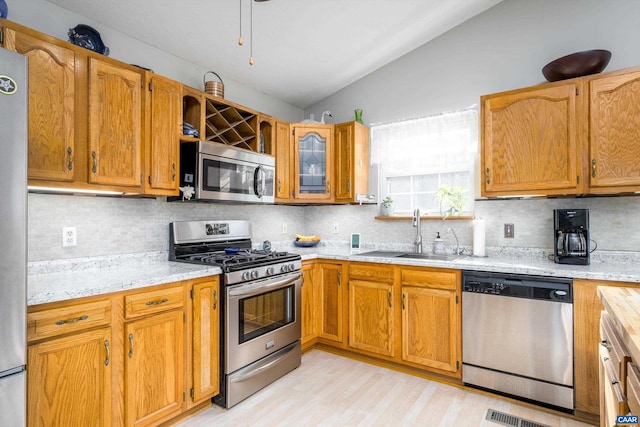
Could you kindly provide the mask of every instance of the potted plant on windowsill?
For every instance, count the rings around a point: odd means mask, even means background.
[[[380,210],[380,215],[383,216],[388,216],[393,215],[394,211],[393,201],[391,197],[387,196],[381,201]]]

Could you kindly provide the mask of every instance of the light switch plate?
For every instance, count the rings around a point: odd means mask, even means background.
[[[511,224],[504,224],[504,238],[514,238],[514,224],[510,223]]]

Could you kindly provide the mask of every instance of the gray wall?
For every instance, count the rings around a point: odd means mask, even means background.
[[[506,0],[495,7],[317,104],[304,113],[315,112],[317,118],[326,108],[333,112],[335,122],[352,120],[354,108],[363,108],[365,123],[384,122],[462,108],[478,102],[480,95],[539,83],[543,80],[540,70],[544,64],[564,54],[591,48],[605,48],[614,52],[609,70],[640,64],[640,51],[636,43],[640,38],[640,27],[636,23],[640,10],[640,2],[636,0]],[[161,250],[168,249],[167,223],[175,220],[231,218],[250,219],[253,225],[254,240],[291,241],[295,233],[318,234],[325,240],[347,243],[351,232],[361,232],[363,243],[411,243],[414,233],[409,221],[376,221],[377,206],[322,206],[318,207],[238,206],[168,203],[163,199],[133,199],[29,194],[29,261]],[[640,247],[640,224],[636,213],[640,208],[640,197],[602,197],[553,199],[476,201],[476,214],[487,220],[487,245],[551,249],[553,208],[590,208],[592,237],[603,251],[637,251]],[[193,85],[199,84],[203,69],[192,75],[187,63],[102,27],[96,28],[108,36],[110,47],[127,62],[143,62],[158,72]],[[42,0],[11,1],[10,19],[65,39],[66,29],[80,22],[92,23]],[[450,227],[456,231],[463,245],[471,245],[471,221],[423,221],[424,243],[430,243],[438,230],[449,246],[454,238],[445,231]],[[299,120],[277,112],[279,103],[247,90],[229,87],[224,90],[237,96],[234,101],[289,120]],[[78,247],[62,248],[62,226],[77,226]],[[503,239],[501,230],[504,223],[515,223],[515,239]],[[287,223],[288,233],[282,234],[282,221]],[[261,107],[262,102],[273,105],[273,109]],[[332,231],[338,223],[338,234]]]
[[[206,71],[216,69],[213,63],[208,69],[194,64],[130,37],[44,0],[9,0],[9,19],[13,21],[63,40],[68,40],[67,31],[80,23],[92,26],[100,33],[103,40],[110,49],[110,57],[129,63],[153,69],[157,73],[176,80],[203,91],[203,77]],[[298,121],[302,119],[302,110],[277,99],[239,84],[226,76],[223,76],[225,85],[225,98],[229,100],[288,121]],[[179,13],[179,3],[169,6],[176,8],[176,13]]]
[[[613,54],[607,70],[611,70],[640,65],[640,50],[637,45],[640,38],[638,19],[640,15],[640,2],[635,0],[505,0],[499,4],[316,104],[304,110],[306,118],[313,112],[317,118],[322,111],[331,110],[334,124],[354,119],[354,108],[363,108],[363,121],[367,124],[391,121],[464,108],[478,103],[481,95],[538,84],[545,81],[541,71],[543,66],[554,59],[577,51],[602,48],[610,50]]]

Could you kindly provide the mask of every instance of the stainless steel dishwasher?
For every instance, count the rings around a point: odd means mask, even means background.
[[[464,383],[470,385],[569,410],[574,410],[573,330],[572,279],[563,278],[484,272],[464,271],[462,301],[463,368],[462,377]]]

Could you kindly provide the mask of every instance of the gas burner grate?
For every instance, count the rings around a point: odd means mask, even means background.
[[[489,409],[486,416],[486,420],[507,426],[516,427],[551,427],[551,426],[524,419],[520,417],[515,416],[501,412],[491,409]]]

